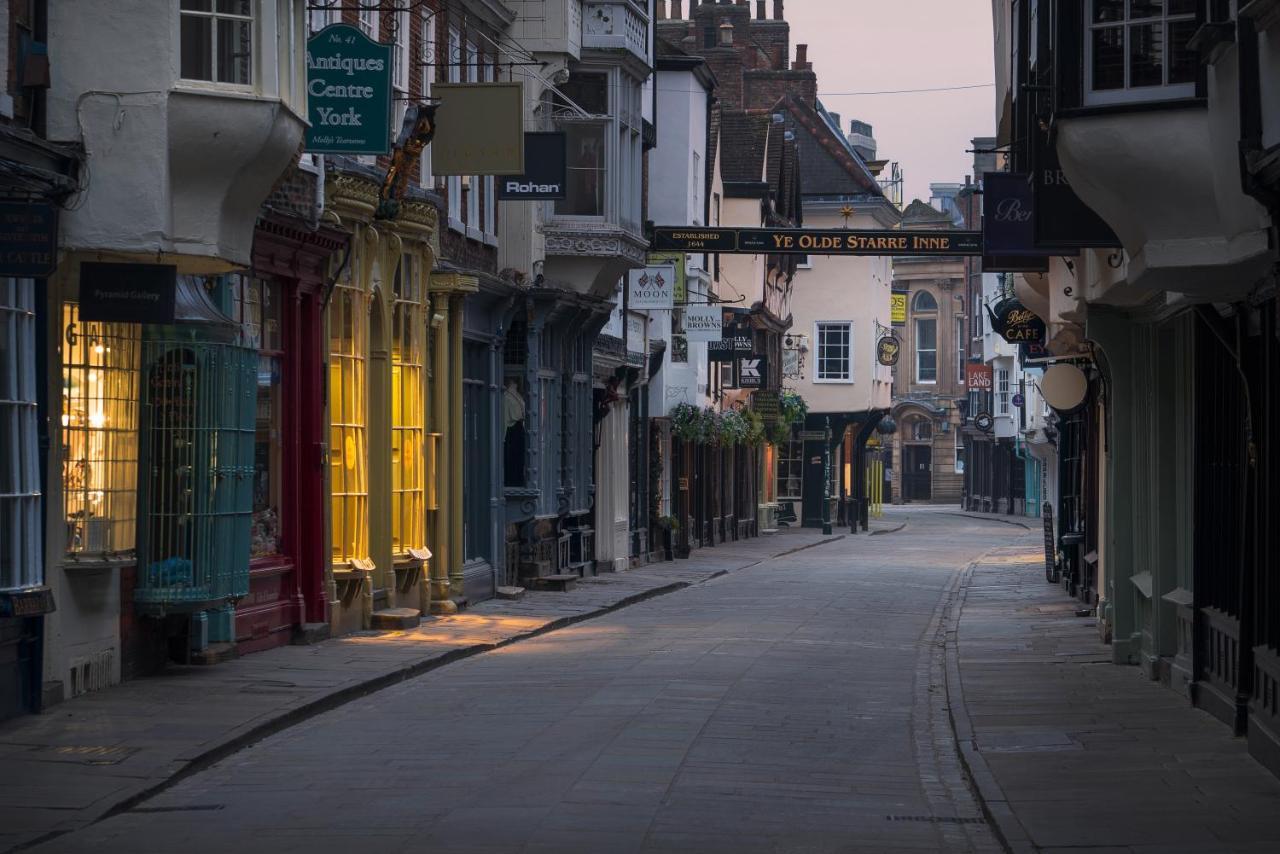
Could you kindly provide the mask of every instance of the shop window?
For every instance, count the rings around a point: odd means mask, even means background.
[[[404,254],[393,281],[394,296],[392,329],[392,543],[394,552],[402,554],[425,546],[426,492],[426,406],[425,402],[426,310],[423,300],[420,270],[413,255]]]
[[[39,469],[41,457],[38,446],[38,417],[36,397],[35,287],[32,279],[0,278],[0,533],[0,590],[32,587],[43,583]]]
[[[1086,105],[1193,97],[1200,56],[1189,44],[1197,28],[1197,0],[1091,0],[1086,4],[1087,26],[1085,45]]]
[[[66,527],[65,552],[75,555],[105,555],[133,550],[135,543],[138,448],[140,325],[121,323],[80,322],[76,303],[63,305],[62,330],[62,445],[63,515]]]
[[[246,344],[257,351],[254,451],[253,508],[250,549],[253,558],[279,554],[281,546],[281,529],[283,420],[281,310],[282,306],[279,282],[235,275],[231,280],[236,319],[240,322]]]
[[[802,501],[803,487],[803,459],[804,447],[802,441],[790,440],[777,445],[776,491],[777,501]]]
[[[330,308],[330,348],[329,357],[330,435],[329,459],[332,496],[332,556],[335,563],[368,557],[367,416],[367,334],[365,326],[367,313],[362,293],[345,283],[336,287]]]
[[[180,0],[180,74],[183,79],[244,86],[251,85],[254,60],[254,0]]]

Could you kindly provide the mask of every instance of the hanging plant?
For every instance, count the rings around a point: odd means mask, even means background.
[[[683,402],[672,409],[671,416],[673,433],[682,440],[694,442],[703,440],[703,413],[699,408]]]
[[[745,440],[745,444],[752,447],[757,447],[763,443],[766,433],[766,428],[764,420],[762,416],[754,411],[748,410],[745,414],[745,420],[747,424],[747,432]]]
[[[782,392],[779,397],[781,420],[787,424],[804,421],[808,413],[808,407],[806,401],[798,394],[794,392]]]
[[[780,445],[791,440],[793,435],[793,427],[792,423],[780,420],[772,424],[767,431],[767,436],[770,444],[776,445]]]
[[[735,446],[746,442],[750,428],[747,420],[739,411],[732,410],[719,415],[718,432],[721,443],[730,446]]]

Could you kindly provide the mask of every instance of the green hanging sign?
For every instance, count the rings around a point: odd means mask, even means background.
[[[308,40],[306,57],[309,129],[307,134],[306,151],[314,153],[365,154],[386,154],[390,149],[392,46],[373,41],[355,26],[336,23],[323,29]]]

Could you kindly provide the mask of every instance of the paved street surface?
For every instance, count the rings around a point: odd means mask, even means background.
[[[1123,851],[1271,851],[1280,847],[1280,783],[1258,767],[1225,729],[1131,668],[1105,666],[1106,649],[1061,590],[1044,582],[1036,551],[1038,530],[940,508],[892,510],[881,534],[825,542],[814,533],[798,533],[717,550],[721,568],[687,562],[631,572],[550,600],[581,615],[671,587],[661,572],[682,572],[683,589],[494,649],[516,633],[503,619],[557,626],[545,599],[481,605],[467,622],[430,621],[418,632],[356,638],[303,649],[317,675],[342,666],[373,673],[362,643],[389,665],[424,673],[352,699],[329,694],[329,711],[286,716],[302,704],[295,690],[262,715],[277,721],[261,739],[94,824],[84,805],[41,852],[529,852],[825,852],[1058,850]],[[203,697],[190,686],[213,669],[173,676],[186,687],[151,707],[148,724],[125,736],[123,700],[108,700],[167,680],[147,680],[102,693],[110,732],[81,710],[58,730],[56,714],[35,719],[45,730],[0,729],[0,783],[42,805],[87,798],[80,780],[106,770],[118,787],[94,800],[99,816],[121,799],[120,778],[164,779],[155,762],[130,769],[135,756],[160,756],[165,726],[189,757],[201,755],[181,719],[189,714],[210,743],[228,743],[226,730],[210,737],[207,720],[236,699],[218,680]],[[109,744],[127,751],[113,766],[87,765],[38,745]],[[307,664],[293,647],[223,665],[254,668],[274,654],[284,685],[305,681]],[[415,644],[481,652],[431,670],[398,657]]]

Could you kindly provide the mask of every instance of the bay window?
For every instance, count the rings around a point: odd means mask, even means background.
[[[62,314],[62,412],[61,416],[63,516],[66,528],[65,551],[69,554],[103,556],[132,550],[135,544],[138,449],[140,330],[139,324],[80,321],[77,303],[64,303]]]
[[[183,79],[241,86],[251,86],[254,58],[254,0],[180,0],[180,75]]]
[[[37,402],[35,289],[33,279],[0,278],[0,531],[5,532],[0,542],[0,590],[33,587],[43,583],[41,539],[40,486]]]
[[[1197,29],[1197,0],[1090,0],[1085,4],[1085,104],[1090,105],[1193,97],[1200,58],[1189,42]]]
[[[643,100],[641,82],[619,69],[603,70],[574,70],[569,81],[552,97],[556,129],[566,133],[568,158],[566,198],[555,203],[554,214],[561,217],[599,218],[613,221],[632,231],[639,231],[642,199],[642,124]]]

